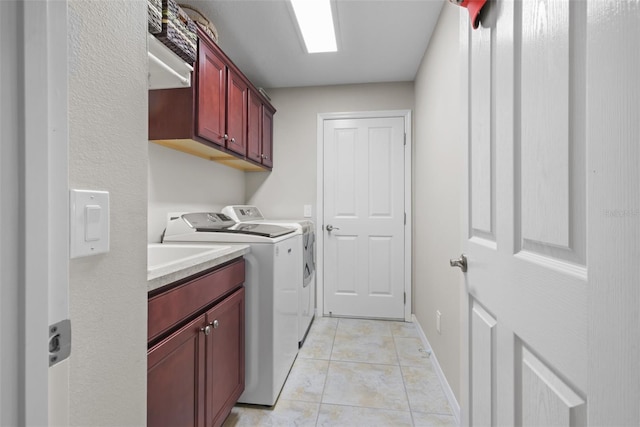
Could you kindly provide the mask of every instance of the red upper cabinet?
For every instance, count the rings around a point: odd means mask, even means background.
[[[247,139],[247,157],[252,160],[260,163],[262,159],[262,102],[258,96],[251,90],[249,91],[248,106],[248,116]]]
[[[244,79],[231,69],[228,70],[227,91],[227,148],[241,155],[246,155],[247,100],[248,86]]]
[[[191,88],[149,90],[149,140],[158,144],[230,166],[244,171],[262,171],[271,169],[271,131],[265,133],[265,126],[271,130],[274,109],[225,54],[204,32],[198,29],[198,58],[194,68]]]
[[[273,165],[272,141],[273,139],[273,118],[274,110],[267,104],[253,91],[249,90],[247,143],[247,157],[252,160],[261,164],[270,169]]]
[[[273,168],[273,118],[275,111],[271,107],[266,104],[263,104],[262,113],[262,164],[269,168]]]
[[[201,39],[199,46],[197,68],[197,77],[195,81],[197,88],[197,115],[196,134],[200,137],[223,146],[226,124],[226,94],[227,68],[224,61],[216,53],[208,43]]]

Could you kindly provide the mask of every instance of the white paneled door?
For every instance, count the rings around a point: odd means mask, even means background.
[[[471,426],[574,426],[606,424],[606,416],[595,422],[603,407],[595,409],[596,395],[613,393],[626,400],[625,386],[637,395],[638,309],[625,314],[624,292],[638,299],[630,265],[611,270],[610,265],[620,265],[615,252],[604,253],[599,249],[610,242],[627,261],[637,248],[639,213],[638,207],[638,102],[615,98],[638,85],[630,75],[615,80],[597,76],[604,67],[628,69],[629,64],[638,69],[638,3],[621,1],[625,6],[601,21],[596,10],[618,2],[553,0],[488,2],[481,27],[472,31],[465,13],[460,19],[465,102],[468,108],[463,121],[467,154],[466,271],[465,325],[468,341],[468,389],[465,418]],[[597,324],[608,319],[595,319],[589,314],[608,306],[620,322],[609,334],[627,334],[627,338],[609,338]],[[611,425],[623,425],[639,418],[627,417],[634,409],[609,406]],[[598,383],[596,371],[609,369],[613,372],[626,370],[631,379],[613,377]],[[598,55],[613,49],[625,63],[599,64]],[[594,363],[591,358],[615,359],[616,351],[624,370]],[[608,213],[617,208],[627,213],[627,230]],[[616,120],[618,114],[631,119],[620,119],[606,140],[595,136]],[[614,37],[635,39],[635,51],[613,42]],[[590,300],[595,295],[610,287],[611,299]],[[623,349],[635,349],[636,364],[624,362],[629,356]],[[604,51],[595,42],[611,37],[612,44]],[[603,351],[597,343],[604,336],[613,346]],[[618,92],[609,99],[606,86]],[[606,387],[607,381],[618,382],[614,388]],[[624,177],[636,179],[631,186]]]
[[[405,164],[405,119],[400,117],[324,120],[324,210],[323,215],[324,231],[324,315],[404,319],[405,315],[404,297],[405,285],[405,244],[404,240],[405,214]]]

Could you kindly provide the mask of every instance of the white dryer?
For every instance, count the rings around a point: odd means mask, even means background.
[[[274,406],[298,352],[298,275],[301,258],[302,234],[298,228],[282,225],[237,223],[222,213],[189,213],[169,221],[163,237],[163,243],[182,242],[218,243],[228,245],[241,244],[250,246],[250,252],[245,255],[245,390],[238,400],[242,403]]]
[[[299,346],[301,347],[307,334],[315,315],[315,294],[316,290],[315,255],[315,227],[313,222],[307,219],[295,220],[279,220],[265,219],[258,207],[250,205],[234,205],[223,207],[222,213],[228,216],[239,223],[251,224],[268,224],[292,226],[297,228],[302,234],[302,257],[300,275],[297,280],[299,284],[298,289],[299,304],[298,309],[298,334]]]

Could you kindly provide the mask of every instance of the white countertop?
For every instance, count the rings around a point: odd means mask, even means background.
[[[225,263],[229,261],[242,256],[250,251],[250,245],[228,245],[212,244],[208,245],[202,244],[148,244],[149,256],[149,261],[158,263],[148,269],[148,293],[161,287],[196,274],[203,271]],[[158,250],[164,253],[164,248],[169,252],[176,248],[175,253],[168,254],[168,259],[152,260],[151,251]],[[181,256],[180,251],[182,248],[186,254],[192,248],[202,248],[201,250]],[[170,258],[175,255],[175,259]]]

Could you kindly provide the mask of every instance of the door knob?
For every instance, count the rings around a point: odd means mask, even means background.
[[[450,259],[450,266],[453,267],[458,267],[463,271],[461,272],[466,272],[467,270],[467,258],[465,254],[461,254],[461,256],[457,259]]]
[[[339,230],[339,228],[337,227],[335,227],[330,224],[326,226],[326,230],[329,232],[330,232],[334,230]]]

